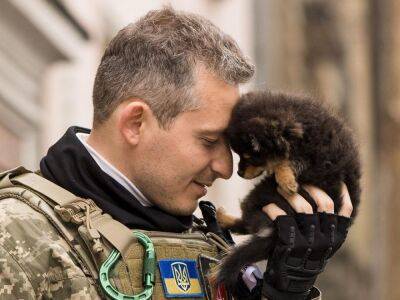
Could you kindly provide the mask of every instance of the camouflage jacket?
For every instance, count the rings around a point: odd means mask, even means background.
[[[84,274],[70,247],[60,234],[44,215],[20,200],[9,198],[0,201],[0,299],[100,299],[104,297],[100,293],[94,280]],[[312,299],[321,299],[318,289]]]
[[[0,201],[0,299],[101,299],[95,283],[90,277],[86,277],[76,260],[70,247],[44,215],[20,200],[9,198]]]
[[[64,238],[45,214],[50,214],[49,210],[40,211],[45,206],[52,211],[51,207],[35,194],[22,188],[17,192],[11,193],[2,191],[0,199],[0,299],[96,299],[105,298],[96,281],[88,275],[88,271],[77,257],[76,252]],[[159,288],[152,296],[161,299],[162,292]],[[311,299],[320,299],[320,294],[319,290]],[[4,185],[4,180],[0,180],[0,190]],[[180,250],[183,246],[179,242]],[[23,197],[26,201],[18,199]],[[138,254],[138,259],[143,256]]]

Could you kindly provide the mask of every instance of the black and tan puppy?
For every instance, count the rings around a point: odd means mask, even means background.
[[[335,114],[321,104],[308,97],[268,92],[255,92],[244,95],[234,109],[227,133],[232,148],[240,157],[238,175],[250,179],[265,173],[265,176],[241,203],[242,217],[238,219],[225,214],[223,210],[218,210],[218,218],[221,225],[237,233],[251,233],[255,234],[248,242],[235,248],[222,263],[217,273],[217,280],[224,283],[229,288],[233,288],[236,284],[239,272],[243,266],[265,259],[273,248],[274,234],[270,220],[266,214],[262,212],[262,207],[270,203],[275,203],[289,214],[294,214],[293,210],[277,190],[281,188],[281,193],[291,194],[298,192],[306,198],[316,211],[316,204],[301,188],[302,184],[314,185],[322,189],[333,199],[336,214],[341,206],[341,188],[342,182],[346,183],[353,205],[353,217],[355,216],[360,199],[360,165],[358,151],[350,130]]]

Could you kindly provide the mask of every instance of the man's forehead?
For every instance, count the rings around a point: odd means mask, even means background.
[[[222,134],[226,131],[231,115],[233,107],[236,102],[236,98],[227,99],[223,97],[219,98],[215,94],[213,96],[204,101],[203,98],[202,104],[195,112],[194,110],[192,116],[191,121],[194,126],[199,133],[207,135],[217,135]]]
[[[199,103],[199,107],[195,110],[199,115],[204,114],[212,118],[219,118],[221,119],[230,117],[234,105],[238,102],[239,98],[239,94],[238,87],[229,85],[220,85],[219,88],[214,87],[200,91],[197,95]]]
[[[199,134],[206,135],[218,135],[224,133],[228,126],[231,114],[231,109],[216,109],[211,106],[202,106],[197,109],[185,112],[184,112],[177,118],[177,123],[181,124],[180,127],[182,126],[195,132]]]
[[[191,123],[193,124],[197,131],[203,134],[221,134],[227,129],[229,121],[231,116],[233,105],[232,103],[220,103],[216,98],[215,102],[208,103],[208,105],[204,105],[200,106],[198,110],[192,112],[191,116],[189,118]]]
[[[239,91],[238,86],[228,84],[213,74],[204,69],[201,69],[197,75],[195,89],[195,96],[198,102],[198,107],[191,111],[186,112],[184,117],[190,124],[189,126],[197,132],[206,135],[215,135],[224,133],[228,125],[234,105],[236,104],[239,98]]]
[[[239,89],[237,85],[233,85],[226,82],[200,64],[196,68],[195,93],[197,97],[201,100],[205,102],[211,102],[225,104],[231,103],[231,102],[236,100],[239,96]]]
[[[238,101],[239,97],[239,89],[237,86],[233,86],[228,84],[223,84],[219,83],[217,84],[215,83],[211,83],[203,90],[198,91],[197,96],[201,101],[204,105],[209,106],[207,105],[212,105],[216,107],[230,107],[234,105]]]

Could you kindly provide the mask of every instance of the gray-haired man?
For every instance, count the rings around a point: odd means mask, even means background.
[[[238,85],[250,80],[255,70],[244,57],[234,40],[201,16],[177,12],[170,8],[150,12],[138,21],[122,29],[110,43],[105,52],[97,72],[93,91],[94,121],[92,130],[72,126],[59,141],[51,147],[40,163],[41,175],[79,197],[92,199],[106,213],[129,228],[180,233],[192,228],[192,214],[198,205],[198,201],[217,178],[229,179],[232,174],[232,155],[224,135],[232,109],[239,97]],[[0,298],[54,298],[58,299],[71,298],[90,299],[100,297],[96,284],[73,258],[73,252],[47,218],[35,209],[13,197],[0,201]],[[288,200],[297,212],[312,213],[312,209],[304,199],[297,195]],[[332,201],[321,191],[314,192],[319,210],[330,212]],[[273,219],[284,212],[270,205],[263,210]],[[261,297],[259,288],[257,296],[249,289],[242,298]],[[243,284],[242,279],[238,277],[238,284]],[[285,290],[281,290],[279,295],[285,295]]]

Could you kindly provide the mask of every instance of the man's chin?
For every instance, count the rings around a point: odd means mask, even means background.
[[[197,206],[193,208],[181,208],[183,207],[176,208],[172,208],[167,212],[169,213],[176,216],[189,216],[193,214],[197,207]]]
[[[161,209],[170,214],[176,216],[188,216],[192,215],[197,208],[197,203],[196,201],[196,205],[191,206],[185,205],[181,205],[177,204],[173,206],[163,206],[165,207],[160,206]]]
[[[154,205],[158,207],[165,212],[171,215],[178,216],[189,216],[193,214],[197,208],[199,199],[193,195],[187,196],[189,195],[182,195],[179,197],[165,197],[161,199],[155,200],[152,201]]]

